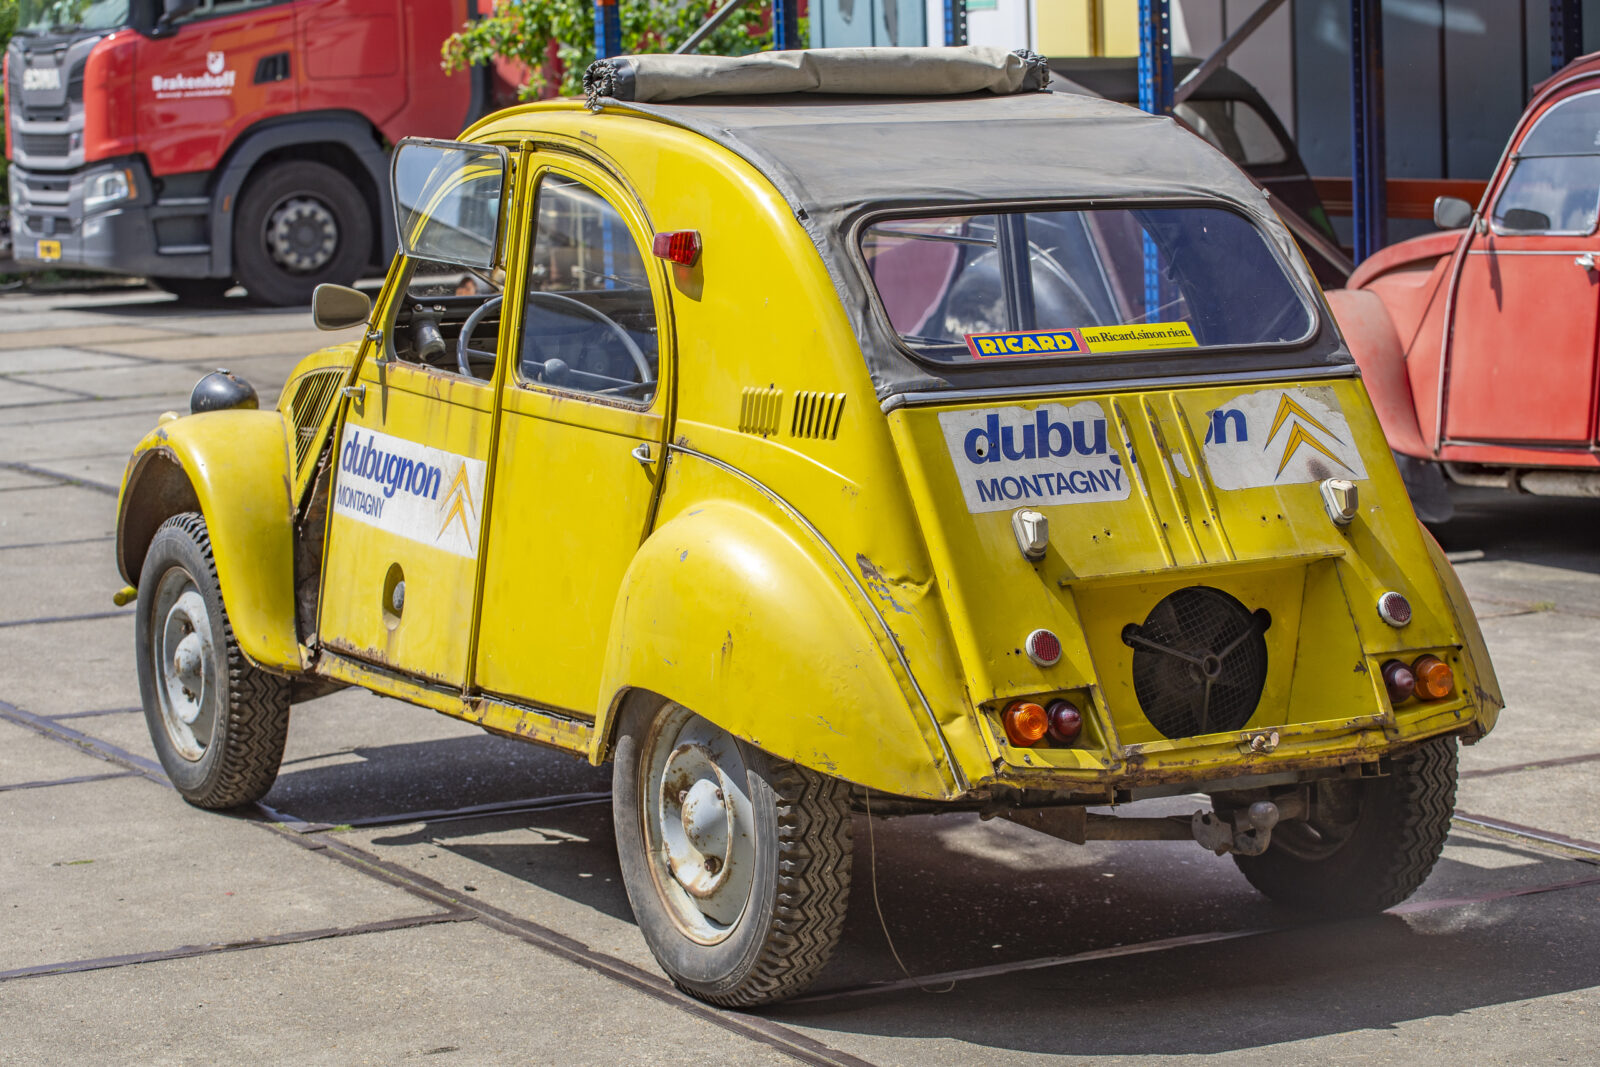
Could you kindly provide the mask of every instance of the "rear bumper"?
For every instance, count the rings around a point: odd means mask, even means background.
[[[214,276],[209,231],[210,202],[205,198],[158,202],[153,198],[153,184],[141,160],[120,159],[68,172],[49,172],[14,166],[10,169],[11,221],[14,258],[27,269],[79,269],[138,275],[200,278]],[[96,177],[123,169],[132,173],[135,196],[89,214],[84,209],[85,190]]]

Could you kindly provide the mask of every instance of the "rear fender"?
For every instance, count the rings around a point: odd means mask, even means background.
[[[1477,709],[1477,722],[1468,739],[1474,740],[1492,730],[1504,705],[1504,699],[1490,655],[1474,610],[1453,566],[1430,531],[1422,525],[1423,540],[1455,617],[1455,626],[1466,654],[1463,658],[1473,672],[1472,691]]]
[[[304,669],[295,628],[290,457],[285,421],[278,411],[229,410],[182,417],[159,426],[138,443],[126,469],[118,505],[117,560],[122,576],[136,586],[150,543],[159,527],[174,514],[198,509],[206,520],[224,604],[241,650],[254,664],[273,671],[294,672]]]
[[[1405,363],[1405,351],[1387,308],[1380,297],[1370,290],[1330,290],[1325,294],[1340,330],[1361,370],[1363,379],[1389,444],[1396,451],[1416,457],[1430,457],[1431,451],[1423,442]]]
[[[609,757],[613,724],[625,700],[649,694],[677,701],[731,733],[780,758],[889,793],[934,798],[954,796],[948,768],[913,685],[884,646],[892,637],[880,633],[843,575],[800,527],[730,501],[710,501],[670,520],[655,531],[630,563],[613,616],[591,757],[596,764]]]

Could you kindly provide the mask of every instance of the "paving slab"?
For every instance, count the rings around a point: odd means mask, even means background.
[[[616,1064],[793,1064],[777,1051],[477,924],[455,923],[84,974],[13,982],[0,987],[0,1029],[9,1034],[0,1061],[152,1064],[222,1063],[391,1064],[403,1062],[485,1064],[553,1063],[610,1067]]]
[[[130,612],[107,618],[0,629],[0,698],[33,714],[47,716],[89,710],[134,706],[140,703],[134,665],[133,618]],[[117,611],[107,597],[106,611]]]
[[[197,378],[193,368],[160,363],[140,362],[122,366],[95,370],[65,371],[47,374],[22,374],[10,376],[7,381],[74,391],[80,396],[96,399],[120,399],[158,396],[175,398],[186,402]],[[0,403],[4,403],[11,388],[10,384],[0,384]]]
[[[47,617],[56,617],[114,610],[108,591],[114,592],[123,585],[116,568],[112,542],[86,542],[73,545],[40,547],[13,550],[0,557],[0,575],[4,576],[4,594],[0,596],[0,623]]]
[[[301,356],[328,346],[358,339],[363,335],[361,328],[338,331],[320,331],[313,328],[282,329],[282,323],[256,320],[257,329],[223,333],[195,333],[179,339],[100,341],[91,346],[97,351],[156,360],[177,362],[200,360],[208,362],[268,355],[297,360]],[[310,327],[309,316],[294,325]]]
[[[1594,843],[1600,848],[1600,763],[1553,767],[1468,779],[1461,782],[1457,799],[1458,808],[1474,814],[1484,815]]]
[[[86,394],[77,391],[69,392],[62,388],[49,385],[27,382],[15,377],[0,377],[0,408],[42,408],[55,404],[80,401],[86,398]]]
[[[0,350],[0,374],[45,373],[136,365],[142,361],[123,356],[86,350],[82,348],[53,346],[35,348]]]
[[[7,492],[0,502],[0,546],[75,539],[115,534],[115,498],[90,489],[66,485],[53,485]],[[0,569],[9,566],[0,557]]]
[[[139,777],[0,793],[0,900],[7,919],[0,927],[0,970],[385,920],[439,910],[407,893],[331,861],[242,819],[189,807],[171,790]]]
[[[90,326],[46,329],[19,329],[12,323],[8,312],[6,318],[0,320],[0,350],[38,349],[64,345],[84,346],[102,342],[121,342],[182,336],[176,331],[164,328],[153,328],[145,326],[96,323]]]
[[[89,775],[119,773],[123,768],[100,759],[78,748],[44,736],[26,727],[7,721],[0,721],[0,788],[27,783],[53,781]]]

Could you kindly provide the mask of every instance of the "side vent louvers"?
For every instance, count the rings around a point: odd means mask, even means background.
[[[835,439],[841,423],[846,394],[802,391],[797,393],[791,423],[791,436],[800,438]]]
[[[289,406],[289,417],[295,433],[295,460],[297,476],[304,471],[319,429],[346,371],[334,368],[309,372],[300,380]]]
[[[782,391],[775,388],[745,387],[742,392],[738,427],[741,432],[766,436],[775,434],[779,431],[782,403]]]

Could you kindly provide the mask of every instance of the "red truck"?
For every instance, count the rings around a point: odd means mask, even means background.
[[[1433,217],[1442,230],[1387,247],[1360,265],[1344,289],[1328,292],[1329,303],[1356,359],[1422,519],[1443,522],[1452,514],[1446,482],[1547,495],[1600,497],[1600,233],[1600,57],[1599,53],[1578,59],[1536,89],[1476,210],[1464,200],[1439,197]]]
[[[142,275],[182,297],[216,299],[237,280],[257,301],[279,305],[304,303],[321,282],[350,283],[370,265],[386,263],[393,252],[385,146],[407,135],[450,137],[489,108],[496,87],[487,68],[447,76],[440,66],[440,44],[474,13],[463,0],[21,0],[17,33],[5,55],[6,117],[14,255],[25,267],[70,267]]]

